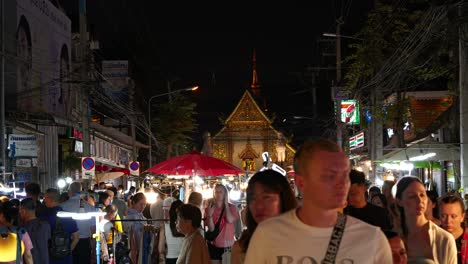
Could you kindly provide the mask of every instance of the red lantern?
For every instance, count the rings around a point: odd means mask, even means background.
[[[99,172],[103,171],[102,170],[102,166],[100,165],[96,165],[95,170]]]
[[[103,171],[108,171],[109,169],[110,168],[106,165],[105,164],[102,168]]]

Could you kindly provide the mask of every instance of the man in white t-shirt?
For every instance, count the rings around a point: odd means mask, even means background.
[[[392,263],[392,254],[386,237],[378,227],[372,226],[347,215],[344,231],[340,241],[338,237],[339,229],[333,230],[339,219],[338,211],[345,206],[350,185],[349,175],[350,169],[349,159],[339,146],[330,140],[321,139],[312,141],[306,141],[297,153],[294,160],[296,185],[303,193],[302,206],[297,209],[289,211],[277,217],[266,220],[258,226],[250,241],[245,262],[247,264],[274,263],[279,264],[318,263],[367,263]],[[333,256],[336,252],[336,257],[334,262],[329,261]],[[333,238],[330,244],[332,234]]]

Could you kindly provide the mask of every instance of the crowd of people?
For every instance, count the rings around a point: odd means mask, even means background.
[[[246,204],[243,209],[230,202],[227,188],[222,184],[215,184],[212,198],[206,199],[198,192],[192,192],[185,204],[175,193],[161,194],[157,202],[149,205],[145,194],[133,188],[124,194],[123,187],[101,185],[95,187],[99,192],[88,191],[84,196],[80,182],[70,184],[66,198],[57,189],[47,189],[44,193],[44,200],[40,201],[41,190],[37,183],[29,183],[26,187],[27,198],[20,201],[14,200],[0,202],[0,226],[6,227],[21,226],[27,231],[21,237],[24,247],[21,263],[93,263],[97,256],[105,263],[118,263],[217,264],[300,263],[466,263],[468,255],[468,233],[465,228],[465,204],[458,194],[448,194],[440,197],[433,191],[427,191],[421,179],[411,176],[403,177],[396,182],[386,181],[382,188],[375,186],[368,188],[365,175],[361,172],[351,169],[348,156],[336,143],[323,139],[305,141],[294,157],[295,178],[294,182],[301,194],[299,199],[295,194],[287,178],[274,170],[265,170],[257,173],[249,179],[246,195]],[[59,211],[77,212],[81,210],[89,213],[98,210],[105,212],[96,228],[93,220],[78,220],[56,217]],[[57,226],[68,234],[69,250],[58,250],[49,243],[56,234]],[[128,250],[128,260],[117,259],[116,244],[123,244]],[[93,234],[97,228],[101,232],[101,252],[95,254]]]

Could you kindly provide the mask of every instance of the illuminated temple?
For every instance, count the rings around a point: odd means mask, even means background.
[[[270,119],[259,106],[258,102],[262,102],[260,96],[260,86],[258,80],[256,68],[256,58],[254,52],[253,57],[252,82],[249,89],[246,90],[234,110],[225,121],[222,129],[212,138],[213,156],[226,161],[238,167],[250,172],[254,172],[263,166],[263,160],[261,154],[268,151],[272,161],[284,168],[292,164],[295,151],[286,141],[283,135],[273,127]]]

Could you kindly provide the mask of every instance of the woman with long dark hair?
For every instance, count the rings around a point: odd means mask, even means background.
[[[408,263],[424,263],[428,264],[432,263],[457,264],[457,252],[454,239],[451,234],[439,227],[431,221],[428,220],[425,215],[428,197],[427,198],[425,187],[421,180],[416,177],[408,176],[400,179],[397,184],[396,197],[396,202],[400,213],[401,231],[401,235],[406,247],[408,255]]]
[[[282,213],[296,208],[297,205],[295,196],[285,176],[284,176],[273,170],[263,170],[265,171],[258,172],[250,179],[247,189],[247,193],[246,224],[247,228],[242,234],[239,240],[232,246],[231,260],[231,264],[239,264],[244,262],[245,254],[248,248],[251,237],[259,223],[267,219],[278,215]]]
[[[177,216],[177,211],[180,206],[184,204],[181,200],[176,200],[171,203],[169,211],[169,221],[165,222],[163,227],[160,228],[159,246],[159,250],[160,254],[165,255],[165,264],[175,264],[178,258],[184,235],[178,231],[176,226]]]
[[[438,195],[436,191],[432,190],[433,191],[426,191],[426,194],[428,198],[428,202],[426,210],[425,215],[427,219],[433,221],[436,225],[440,226],[441,222],[439,218],[439,214]]]

